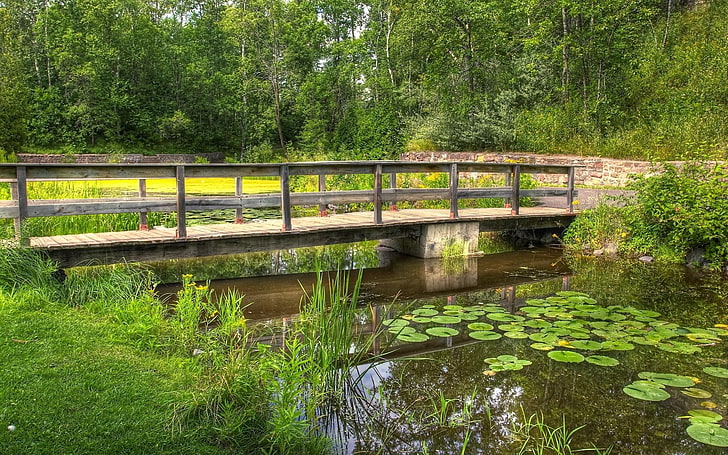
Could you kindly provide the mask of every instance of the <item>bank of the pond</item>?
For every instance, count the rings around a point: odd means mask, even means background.
[[[663,164],[660,174],[636,178],[630,188],[635,193],[624,197],[612,204],[603,203],[581,213],[569,227],[562,241],[569,250],[599,256],[619,256],[641,257],[649,263],[653,260],[703,266],[716,270],[728,271],[728,232],[725,228],[728,223],[728,169],[724,164],[714,163],[692,162],[679,167],[669,164]]]
[[[12,296],[0,294],[0,421],[0,453],[30,455],[59,454],[218,454],[227,453],[198,435],[191,433],[175,433],[169,430],[173,412],[172,402],[193,391],[201,370],[189,358],[139,347],[121,320],[90,314],[83,310],[56,303],[41,293],[29,292]]]

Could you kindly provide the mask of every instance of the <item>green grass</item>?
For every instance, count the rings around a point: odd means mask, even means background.
[[[192,360],[174,355],[151,352],[137,347],[120,324],[107,318],[93,315],[83,310],[45,301],[44,295],[35,291],[25,291],[11,296],[0,294],[0,362],[3,366],[0,373],[0,454],[100,454],[143,453],[166,454],[216,454],[224,452],[198,437],[172,433],[169,428],[172,415],[171,401],[192,390],[199,372]],[[11,432],[4,428],[15,424],[16,430]]]

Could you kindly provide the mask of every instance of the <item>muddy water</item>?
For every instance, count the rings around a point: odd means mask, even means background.
[[[711,410],[723,418],[719,423],[725,429],[728,416],[728,380],[704,373],[703,368],[713,366],[728,368],[727,342],[699,342],[699,351],[686,354],[635,343],[628,349],[608,349],[590,353],[560,345],[555,349],[610,356],[620,363],[612,367],[554,361],[546,352],[532,348],[534,340],[504,337],[507,328],[482,315],[477,322],[492,323],[500,337],[489,342],[471,339],[466,321],[446,325],[460,333],[416,343],[401,342],[387,332],[374,347],[383,360],[352,373],[362,379],[350,393],[349,408],[330,421],[329,433],[339,454],[389,453],[394,454],[515,454],[527,438],[517,427],[540,416],[546,424],[556,427],[565,422],[568,429],[585,426],[574,434],[571,449],[612,447],[612,454],[665,454],[710,455],[725,454],[727,450],[698,442],[687,435],[688,420],[679,418],[695,410]],[[442,313],[454,305],[465,308],[500,307],[505,314],[528,316],[521,308],[565,290],[587,293],[599,308],[624,309],[623,314],[659,313],[645,330],[653,330],[660,320],[684,328],[703,328],[728,323],[728,286],[722,278],[683,268],[646,265],[640,263],[563,259],[559,250],[537,249],[451,262],[419,260],[380,250],[362,273],[363,307],[356,322],[359,333],[373,333],[386,321],[409,315],[417,308],[433,308]],[[246,295],[248,318],[271,327],[296,315],[304,289],[311,289],[316,274],[296,273],[287,275],[214,281],[210,285],[218,291],[234,287]],[[676,387],[665,387],[671,397],[661,402],[643,401],[626,395],[622,389],[647,372],[670,373],[696,378],[695,387],[710,393],[710,398],[692,398]],[[485,360],[508,354],[532,363],[519,370],[493,372]],[[411,324],[421,334],[433,324]],[[542,317],[554,324],[562,316]],[[608,335],[589,335],[600,342]],[[271,342],[283,340],[273,335]]]

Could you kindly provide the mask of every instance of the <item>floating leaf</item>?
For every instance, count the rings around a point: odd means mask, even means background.
[[[486,317],[494,321],[503,322],[520,322],[525,320],[524,317],[507,313],[489,313]]]
[[[475,331],[486,331],[491,330],[495,327],[494,326],[490,324],[482,322],[476,322],[468,324],[468,329]]]
[[[399,319],[387,319],[382,321],[382,324],[386,326],[393,327],[401,327],[409,325],[409,321],[402,319],[397,318]]]
[[[432,320],[430,317],[416,316],[412,318],[412,322],[414,322],[422,324],[430,323]]]
[[[513,362],[519,359],[515,356],[511,355],[501,355],[496,358],[496,360],[502,362]]]
[[[721,378],[728,378],[728,370],[727,368],[717,367],[705,367],[702,371],[709,375]]]
[[[543,343],[552,343],[556,341],[557,341],[558,337],[556,335],[548,333],[534,333],[529,335],[529,338],[533,341]]]
[[[472,339],[483,341],[495,340],[499,339],[503,336],[499,333],[491,331],[487,331],[473,331],[468,334]]]
[[[505,336],[512,339],[527,339],[529,336],[529,334],[525,332],[515,331],[509,331],[504,333],[504,337]]]
[[[428,336],[422,333],[416,333],[401,334],[397,336],[397,339],[404,342],[415,343],[427,341],[430,340]]]
[[[647,401],[662,401],[669,398],[670,394],[661,388],[645,384],[644,381],[639,383],[635,382],[623,388],[623,392],[631,397]]]
[[[433,316],[432,318],[432,322],[439,324],[456,324],[460,322],[461,322],[461,318],[456,316],[439,315],[437,316]]]
[[[594,351],[602,349],[602,343],[590,340],[576,340],[571,342],[571,346],[576,349],[585,350],[589,350]]]
[[[615,366],[620,363],[618,360],[608,356],[597,355],[593,355],[585,358],[587,362],[593,364],[600,366]]]
[[[606,350],[618,350],[622,351],[635,349],[633,344],[621,341],[606,341],[602,343],[602,348]]]
[[[688,388],[680,391],[685,395],[694,398],[703,399],[707,399],[712,397],[712,393],[703,389],[695,388]]]
[[[463,309],[463,306],[459,305],[451,304],[453,305],[447,305],[443,306],[444,311],[445,310],[452,311],[459,311]]]
[[[718,407],[719,406],[715,403],[711,401],[704,401],[700,403],[701,406],[710,409],[714,409]]]
[[[637,375],[641,378],[652,381],[672,387],[692,387],[695,383],[693,379],[689,377],[668,373],[641,372]]]
[[[460,313],[460,319],[464,321],[475,321],[479,319],[478,315],[471,312],[469,313]]]
[[[716,424],[697,423],[688,426],[686,430],[688,435],[696,441],[709,445],[720,447],[728,447],[728,429],[721,427]]]
[[[712,421],[707,423],[718,422],[724,418],[719,414],[715,412],[702,409],[698,410],[692,410],[687,413],[692,417],[698,417],[711,420]]]
[[[553,345],[541,342],[536,342],[538,343],[531,343],[530,347],[537,350],[548,351],[555,349]]]
[[[437,310],[429,308],[419,308],[412,311],[412,315],[418,316],[429,317],[437,315],[439,313]]]
[[[557,350],[548,352],[548,357],[558,362],[577,363],[583,362],[586,358],[584,356],[578,353],[570,351]]]
[[[439,337],[449,337],[458,335],[459,331],[453,328],[443,327],[433,327],[426,329],[426,333],[432,336]]]
[[[498,326],[498,330],[499,329],[505,332],[510,331],[524,331],[525,327],[524,326],[513,323],[509,324],[502,324]]]
[[[412,327],[406,326],[390,326],[388,330],[390,333],[399,334],[408,334],[415,333],[416,329]]]
[[[458,316],[462,314],[464,312],[457,310],[444,310],[443,313],[445,315],[454,316]]]
[[[549,322],[541,319],[535,319],[524,322],[523,325],[531,328],[542,329],[551,327],[553,325]]]

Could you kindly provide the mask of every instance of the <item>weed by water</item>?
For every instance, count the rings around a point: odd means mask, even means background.
[[[599,455],[607,455],[611,453],[611,448],[601,449],[594,446],[590,448],[572,448],[574,435],[585,426],[569,429],[563,416],[562,423],[556,427],[546,424],[542,414],[533,414],[527,417],[522,409],[523,423],[513,423],[513,436],[520,444],[516,455],[571,455],[575,453],[593,453]]]

